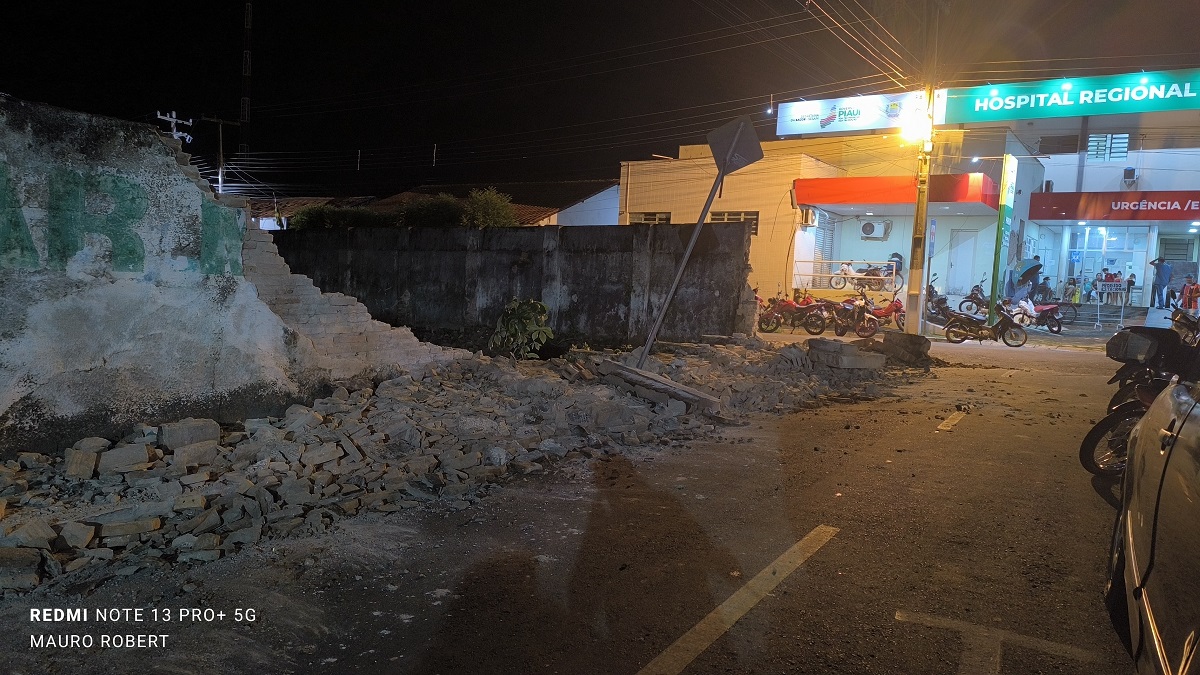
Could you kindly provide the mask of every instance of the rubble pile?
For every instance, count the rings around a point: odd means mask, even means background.
[[[620,370],[604,367],[616,354],[581,353],[548,362],[515,362],[478,355],[381,382],[344,386],[309,406],[292,405],[282,418],[249,419],[235,429],[223,429],[213,420],[187,419],[155,427],[142,425],[115,443],[106,438],[84,438],[56,458],[28,452],[0,465],[0,586],[7,594],[39,588],[81,593],[114,576],[212,561],[264,540],[324,533],[341,519],[367,511],[393,511],[435,504],[438,508],[464,509],[506,477],[539,473],[561,462],[581,461],[640,448],[677,444],[715,429],[698,404],[625,382]],[[726,412],[791,411],[825,397],[872,390],[879,371],[827,365],[816,353],[794,345],[778,349],[752,342],[741,345],[664,345],[646,367],[663,381],[710,394]]]
[[[851,344],[819,338],[808,339],[807,347],[796,344],[777,346],[757,338],[744,338],[736,344],[690,344],[658,343],[656,358],[648,358],[644,369],[715,397],[726,414],[783,413],[820,405],[828,399],[871,398],[879,395],[878,380],[886,359],[881,355],[862,352]],[[577,360],[573,370],[587,370],[588,378],[606,371],[603,355],[591,355]],[[619,379],[619,373],[601,376],[602,381],[647,399],[646,393]],[[636,350],[624,360],[628,365],[636,362],[640,350]],[[564,377],[573,378],[571,368],[564,368]],[[683,405],[678,400],[671,405]]]

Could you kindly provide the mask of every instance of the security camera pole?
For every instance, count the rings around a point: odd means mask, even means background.
[[[649,333],[636,365],[639,369],[644,366],[680,281],[710,209],[725,176],[763,158],[763,152],[749,116],[743,116],[709,133],[707,139],[717,166],[717,175],[678,267],[675,277]]]

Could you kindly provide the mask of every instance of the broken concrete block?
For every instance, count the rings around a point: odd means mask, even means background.
[[[219,454],[219,449],[216,440],[206,440],[176,448],[173,453],[171,461],[172,465],[187,467],[212,464]]]
[[[409,458],[404,465],[405,470],[409,473],[415,476],[422,476],[433,470],[437,465],[438,459],[428,454]]]
[[[220,547],[221,539],[219,535],[210,532],[196,536],[192,546],[192,550],[208,550],[215,549]]]
[[[221,558],[222,552],[219,548],[213,550],[206,550],[188,551],[181,553],[177,556],[177,562],[182,563],[209,562],[213,562]]]
[[[460,453],[457,456],[453,453],[447,453],[442,455],[439,460],[443,469],[452,470],[462,470],[471,467],[478,466],[482,460],[482,453],[475,451],[464,455]]]
[[[71,548],[80,549],[86,548],[96,534],[96,527],[94,526],[76,522],[67,522],[62,524],[59,530],[59,534],[63,539]]]
[[[325,418],[319,413],[303,405],[296,404],[289,407],[285,414],[282,427],[285,431],[289,431],[295,433],[301,433],[320,426]]]
[[[93,452],[101,452],[108,449],[112,444],[108,439],[97,437],[89,437],[77,441],[72,447],[76,449]]]
[[[179,421],[162,425],[159,429],[158,436],[158,441],[161,446],[172,451],[185,446],[210,440],[219,443],[221,433],[220,426],[216,421],[209,419],[202,419],[188,418]]]
[[[285,503],[293,505],[304,505],[316,503],[316,497],[313,495],[311,483],[308,479],[298,479],[296,480],[285,480],[277,490],[279,496]]]
[[[856,348],[852,351],[844,351],[837,353],[826,351],[810,351],[810,357],[813,362],[840,369],[876,369],[883,368],[886,364],[886,356],[882,354],[860,352]]]
[[[194,545],[198,538],[196,535],[188,533],[177,536],[171,542],[171,547],[177,549],[191,549]]]
[[[263,524],[261,518],[256,524],[236,531],[232,533],[225,538],[225,546],[236,544],[247,545],[255,544],[260,540]]]
[[[41,519],[30,521],[22,525],[8,535],[7,539],[21,547],[47,549],[51,549],[51,542],[59,536],[48,523]]]
[[[174,499],[173,506],[173,511],[181,511],[191,509],[205,509],[207,501],[206,496],[198,492],[192,492],[178,496]]]
[[[40,569],[42,557],[38,551],[25,548],[0,548],[0,589],[9,590],[28,590],[36,587],[41,581]]]
[[[307,466],[314,466],[338,459],[343,455],[343,450],[335,443],[325,443],[318,446],[308,446],[303,452],[300,457],[300,462]]]
[[[179,478],[179,483],[182,485],[194,485],[212,480],[214,476],[213,472],[205,470],[207,471],[199,471],[193,474],[185,475]]]
[[[677,417],[686,414],[687,410],[687,405],[685,402],[675,399],[669,399],[665,407],[664,416],[669,417]]]
[[[124,522],[110,523],[104,523],[100,524],[99,536],[106,538],[113,537],[118,537],[130,535],[135,535],[160,529],[162,525],[162,521],[159,517],[154,517]]]
[[[22,469],[29,469],[44,466],[49,463],[50,459],[48,456],[39,453],[25,452],[17,453],[17,462]]]
[[[552,439],[545,439],[538,446],[539,450],[547,455],[561,458],[565,456],[568,451],[563,445]]]
[[[109,474],[116,473],[118,469],[144,464],[155,460],[152,446],[145,444],[132,444],[134,445],[117,446],[100,454],[97,469],[100,474]]]

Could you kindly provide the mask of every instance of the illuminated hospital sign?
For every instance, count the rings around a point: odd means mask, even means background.
[[[983,86],[946,90],[945,124],[971,123],[1028,119],[1189,110],[1200,110],[1200,69],[1049,80]]]
[[[788,102],[779,105],[776,134],[780,136],[788,136],[866,131],[899,128],[914,116],[926,114],[926,97],[923,91],[896,94],[870,95],[834,99]],[[944,99],[939,92],[935,97],[935,123],[940,124]]]

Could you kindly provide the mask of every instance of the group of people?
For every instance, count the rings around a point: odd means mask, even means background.
[[[1172,267],[1165,257],[1160,257],[1150,263],[1155,269],[1155,275],[1152,287],[1152,297],[1151,306],[1157,309],[1164,309],[1177,306],[1187,310],[1196,310],[1200,304],[1200,285],[1193,274],[1187,274],[1176,303],[1175,291],[1169,287],[1172,276]]]
[[[1136,284],[1136,274],[1131,273],[1127,278],[1119,271],[1111,272],[1105,267],[1102,272],[1097,273],[1094,279],[1084,279],[1081,284],[1079,279],[1074,277],[1068,278],[1064,284],[1060,296],[1064,302],[1079,303],[1090,303],[1094,302],[1117,305],[1124,304],[1130,305],[1133,288]],[[1124,283],[1124,292],[1101,292],[1099,284],[1103,282],[1116,283]],[[1049,278],[1047,277],[1042,284],[1048,287]]]

